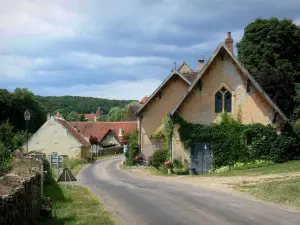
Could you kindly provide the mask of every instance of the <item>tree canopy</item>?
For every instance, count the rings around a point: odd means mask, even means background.
[[[295,82],[300,82],[300,27],[294,24],[292,20],[285,19],[281,20],[276,18],[266,19],[259,18],[247,25],[244,31],[244,35],[239,43],[237,43],[238,53],[238,58],[263,88],[266,92],[284,112],[289,118],[294,110],[296,93],[295,88]]]

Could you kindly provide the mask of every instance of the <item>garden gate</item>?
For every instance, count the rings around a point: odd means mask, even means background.
[[[211,147],[210,143],[206,143],[196,142],[192,144],[191,149],[191,169],[192,169],[198,174],[208,173],[212,166],[212,154]]]

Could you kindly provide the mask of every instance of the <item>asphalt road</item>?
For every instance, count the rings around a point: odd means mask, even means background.
[[[131,173],[118,168],[122,158],[118,157],[103,160],[95,163],[84,168],[78,176],[78,183],[89,188],[104,201],[105,206],[119,219],[120,224],[133,225],[142,225],[146,224],[161,225],[177,225],[181,224],[190,225],[226,225],[230,224],[247,225],[300,225],[300,213],[292,212],[278,207],[274,205],[262,203],[243,196],[218,192],[204,188],[191,185],[174,182],[155,181],[150,178],[144,178],[138,177]]]

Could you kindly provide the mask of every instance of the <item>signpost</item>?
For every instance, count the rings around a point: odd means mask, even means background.
[[[78,181],[77,180],[75,177],[68,168],[64,168],[61,174],[58,178],[57,182],[65,182],[65,187],[67,186],[67,182],[72,182],[72,185],[74,181]]]
[[[57,152],[53,152],[50,156],[50,168],[51,166],[51,169],[53,164],[57,166],[57,179],[59,176],[59,169],[60,163],[62,166],[63,161],[63,157],[58,154]]]

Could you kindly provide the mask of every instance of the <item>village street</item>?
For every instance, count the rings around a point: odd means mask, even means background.
[[[149,177],[142,178],[119,168],[122,157],[117,157],[99,161],[84,168],[78,176],[78,183],[89,188],[103,200],[106,208],[124,224],[131,225],[135,224],[140,225],[146,224],[165,225],[185,224],[194,225],[225,225],[230,224],[269,225],[292,225],[299,224],[300,218],[300,214],[282,209],[276,206],[259,202],[243,196],[212,190],[211,189],[184,183],[169,179],[163,180],[159,180]]]

